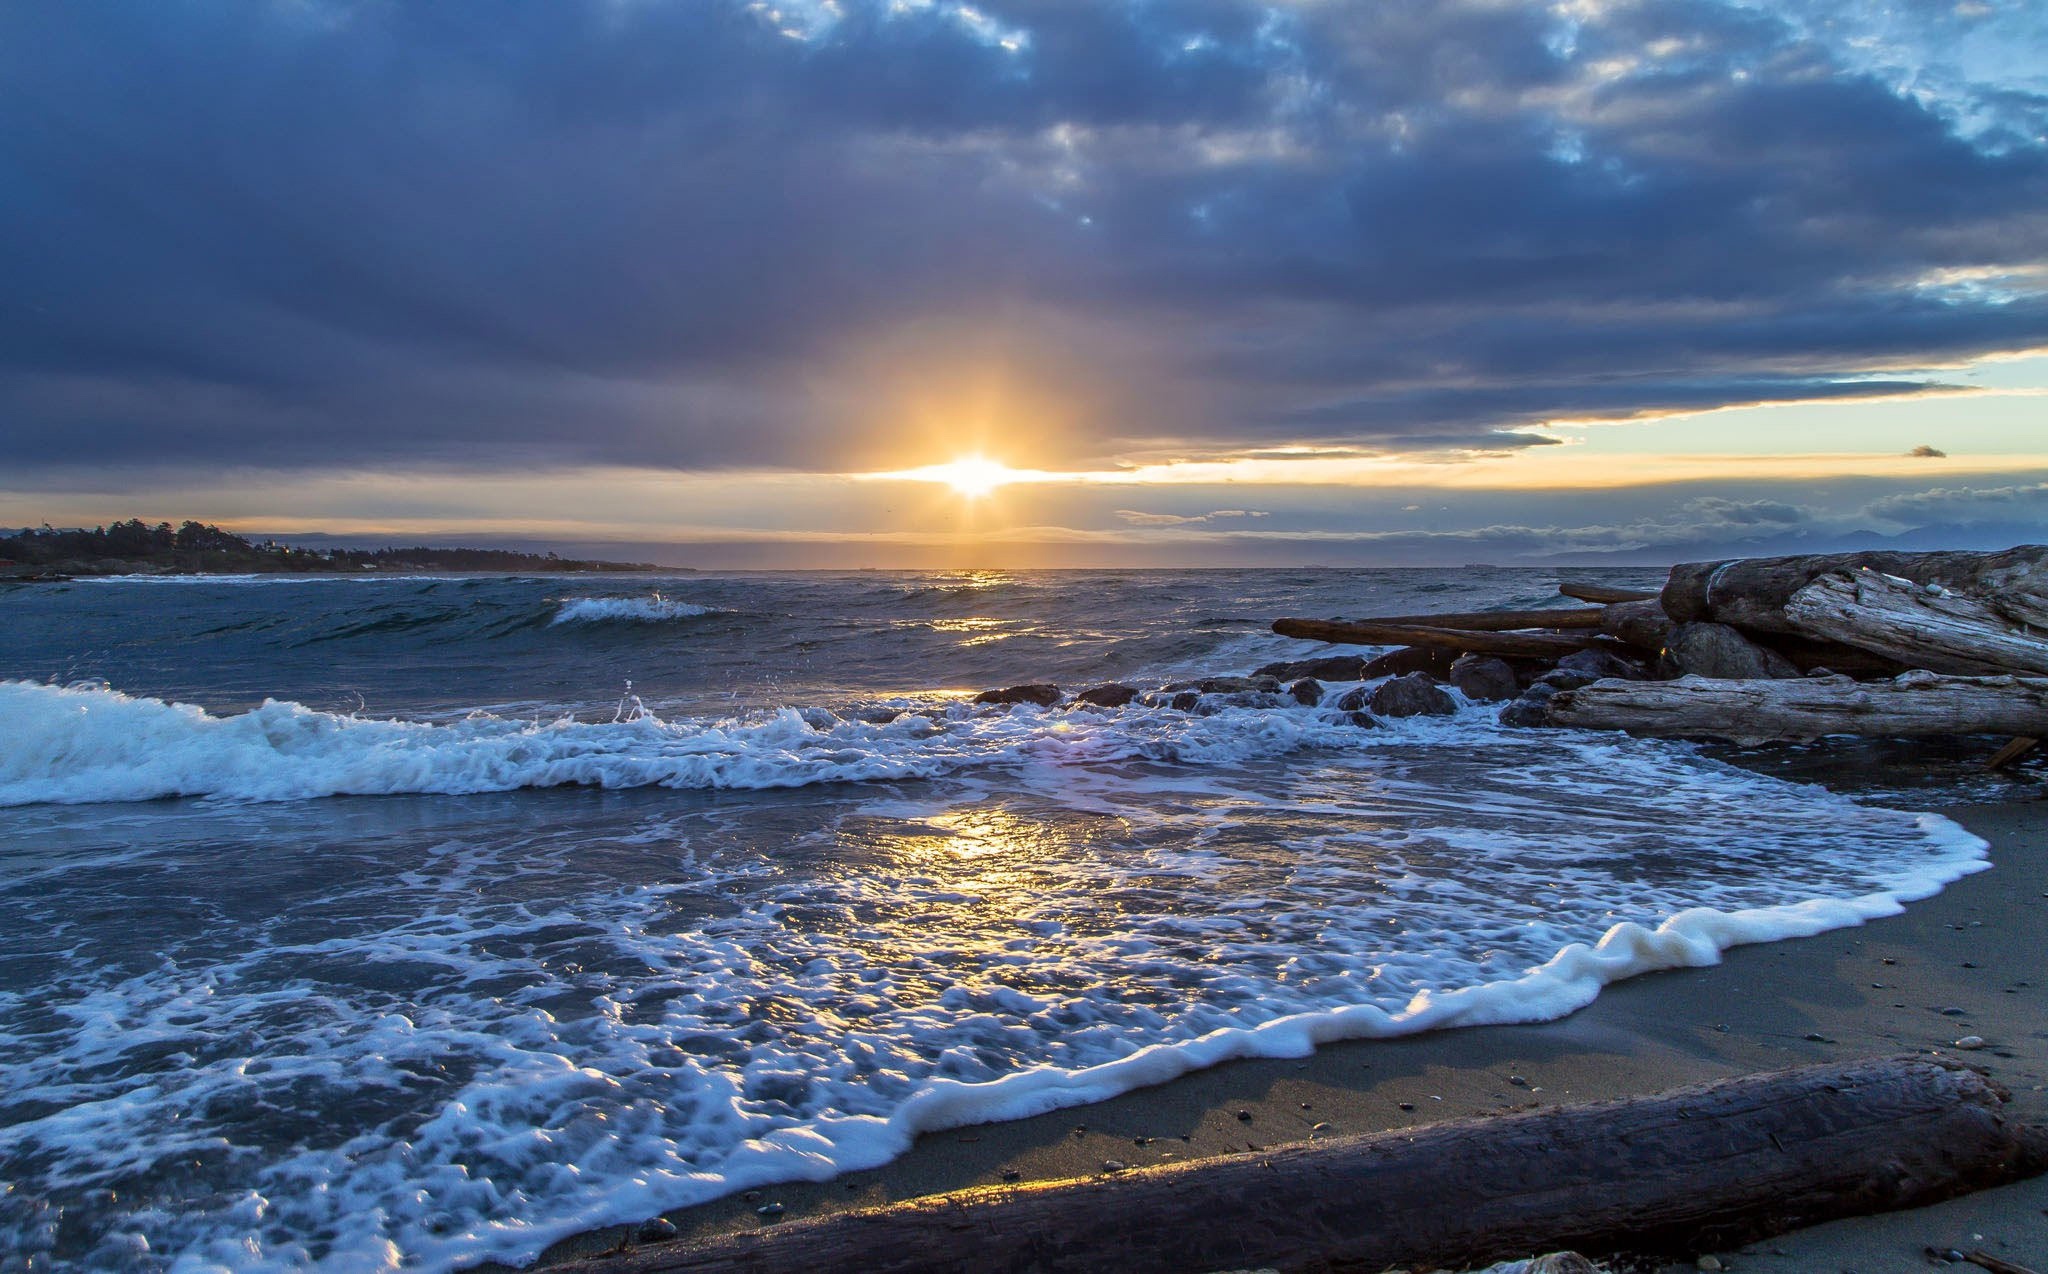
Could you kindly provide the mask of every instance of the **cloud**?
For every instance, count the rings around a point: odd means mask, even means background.
[[[12,464],[152,463],[755,466],[834,469],[900,449],[913,407],[950,422],[1005,394],[1050,460],[1100,459],[1164,440],[1217,448],[1307,443],[1420,453],[1512,450],[1555,441],[1529,427],[1557,417],[1613,419],[1739,403],[1917,392],[1934,382],[1908,369],[2048,344],[2048,300],[2019,268],[2048,255],[2048,152],[2038,94],[1963,57],[1912,80],[1894,73],[1922,33],[1944,50],[2040,47],[2023,14],[1958,18],[1944,6],[1895,6],[1878,30],[1836,0],[1767,11],[1715,0],[1646,0],[1568,7],[1458,0],[1424,6],[1276,6],[1252,1],[904,6],[868,0],[779,12],[740,1],[392,5],[363,0],[83,0],[0,10],[2,236],[37,248],[0,258],[0,405]],[[1999,290],[1952,282],[2008,269],[2019,282]]]
[[[1922,525],[1931,523],[1962,524],[2009,521],[2019,519],[2037,519],[2048,521],[2048,483],[1980,488],[1973,487],[1937,488],[1888,496],[1872,502],[1866,509],[1867,516],[1903,525]]]
[[[1921,458],[1947,458],[1946,452],[1927,444],[1920,444],[1911,449],[1907,454],[1912,457]]]
[[[1232,509],[1216,510],[1203,514],[1189,516],[1124,509],[1113,510],[1115,517],[1134,526],[1147,527],[1164,527],[1206,525],[1230,519],[1255,519],[1269,517],[1268,512]]]

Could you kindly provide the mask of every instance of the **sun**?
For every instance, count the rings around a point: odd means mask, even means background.
[[[965,498],[974,499],[986,497],[999,487],[1017,479],[1017,472],[998,462],[981,457],[967,457],[942,465],[932,466],[922,471],[919,476],[948,485]]]

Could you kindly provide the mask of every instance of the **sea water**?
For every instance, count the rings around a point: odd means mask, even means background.
[[[568,1235],[756,1186],[885,1164],[922,1132],[1076,1106],[1233,1058],[1299,1056],[1328,1041],[1562,1016],[1617,979],[1883,915],[1984,864],[1982,843],[1949,823],[1730,767],[1687,745],[1498,726],[1488,705],[1364,730],[1332,707],[1206,702],[1196,711],[974,705],[968,691],[1027,680],[1148,685],[1331,651],[1271,636],[1270,619],[1538,604],[1555,595],[1554,573],[1473,568],[1461,571],[911,573],[83,581],[0,592],[0,1263],[117,1270],[454,1268],[488,1258],[519,1262]]]

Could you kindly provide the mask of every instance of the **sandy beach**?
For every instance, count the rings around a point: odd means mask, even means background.
[[[755,1209],[780,1203],[785,1220],[1007,1181],[1052,1180],[1150,1164],[1243,1152],[1315,1137],[1389,1129],[1452,1117],[1649,1093],[1685,1083],[1819,1061],[1892,1054],[1937,1053],[1964,1058],[2013,1092],[2018,1116],[2048,1121],[2048,970],[2040,959],[2048,915],[2048,804],[2037,800],[1947,807],[1942,812],[1989,841],[1993,869],[1967,877],[1901,915],[1807,939],[1734,949],[1719,967],[1651,974],[1611,987],[1591,1006],[1558,1022],[1470,1029],[1332,1046],[1307,1059],[1233,1063],[1107,1102],[1010,1123],[966,1128],[924,1137],[909,1154],[880,1170],[748,1193],[668,1216],[685,1236],[764,1226]],[[2048,1177],[1931,1208],[1833,1223],[1716,1256],[1729,1269],[1878,1273],[1930,1268],[1925,1249],[1977,1248],[2026,1265],[2048,1255]],[[613,1249],[630,1237],[616,1228],[556,1246],[543,1261],[560,1262]],[[1958,1050],[1954,1042],[1975,1035],[1985,1046]]]

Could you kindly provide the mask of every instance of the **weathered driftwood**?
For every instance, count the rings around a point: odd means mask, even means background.
[[[1349,622],[1377,625],[1416,626],[1487,632],[1533,629],[1597,629],[1602,626],[1603,607],[1574,607],[1534,610],[1470,612],[1363,618]]]
[[[1801,628],[1783,614],[1792,595],[1824,575],[1874,571],[1979,597],[2010,622],[2048,629],[2048,546],[2034,545],[1992,553],[1952,552],[1917,553],[1873,552],[1691,563],[1674,566],[1660,596],[1667,613],[1676,621],[1713,621],[1762,632],[1799,633]]]
[[[1461,652],[1525,658],[1556,658],[1582,649],[1607,647],[1611,640],[1590,631],[1565,633],[1477,632],[1421,625],[1283,618],[1274,622],[1271,630],[1281,635],[1325,643],[1433,647]]]
[[[2006,767],[2032,751],[2041,744],[2041,739],[2037,737],[2019,737],[2010,740],[1993,754],[1985,763],[1987,768],[1998,769]]]
[[[2048,640],[2015,626],[1979,597],[1934,586],[1930,588],[1870,570],[1821,576],[1792,595],[1784,607],[1784,617],[1812,634],[1892,657],[1912,667],[1959,674],[2031,673],[2048,675]]]
[[[1900,738],[1985,733],[2025,736],[2048,735],[2048,678],[1946,676],[1929,672],[1909,672],[1889,681],[1857,682],[1843,676],[1760,681],[1688,678],[1667,682],[1602,681],[1560,694],[1550,703],[1549,720],[1557,725],[1624,730],[1649,736],[1722,739],[1744,744],[1809,740],[1834,734]]]
[[[983,1189],[705,1241],[644,1248],[584,1265],[619,1274],[765,1274],[769,1271],[1122,1271],[1128,1274],[1262,1267],[1285,1271],[1386,1268],[1423,1262],[1458,1269],[1566,1246],[1584,1252],[1697,1253],[1844,1216],[1918,1206],[2048,1169],[2048,1134],[2006,1118],[2003,1093],[1972,1070],[1929,1058],[1891,1058],[1835,1063],[1737,1078],[1648,1098],[1463,1120],[1049,1185]]]
[[[1658,597],[1659,593],[1617,588],[1588,582],[1568,582],[1558,584],[1558,593],[1563,596],[1594,603],[1609,604],[1652,600]]]

